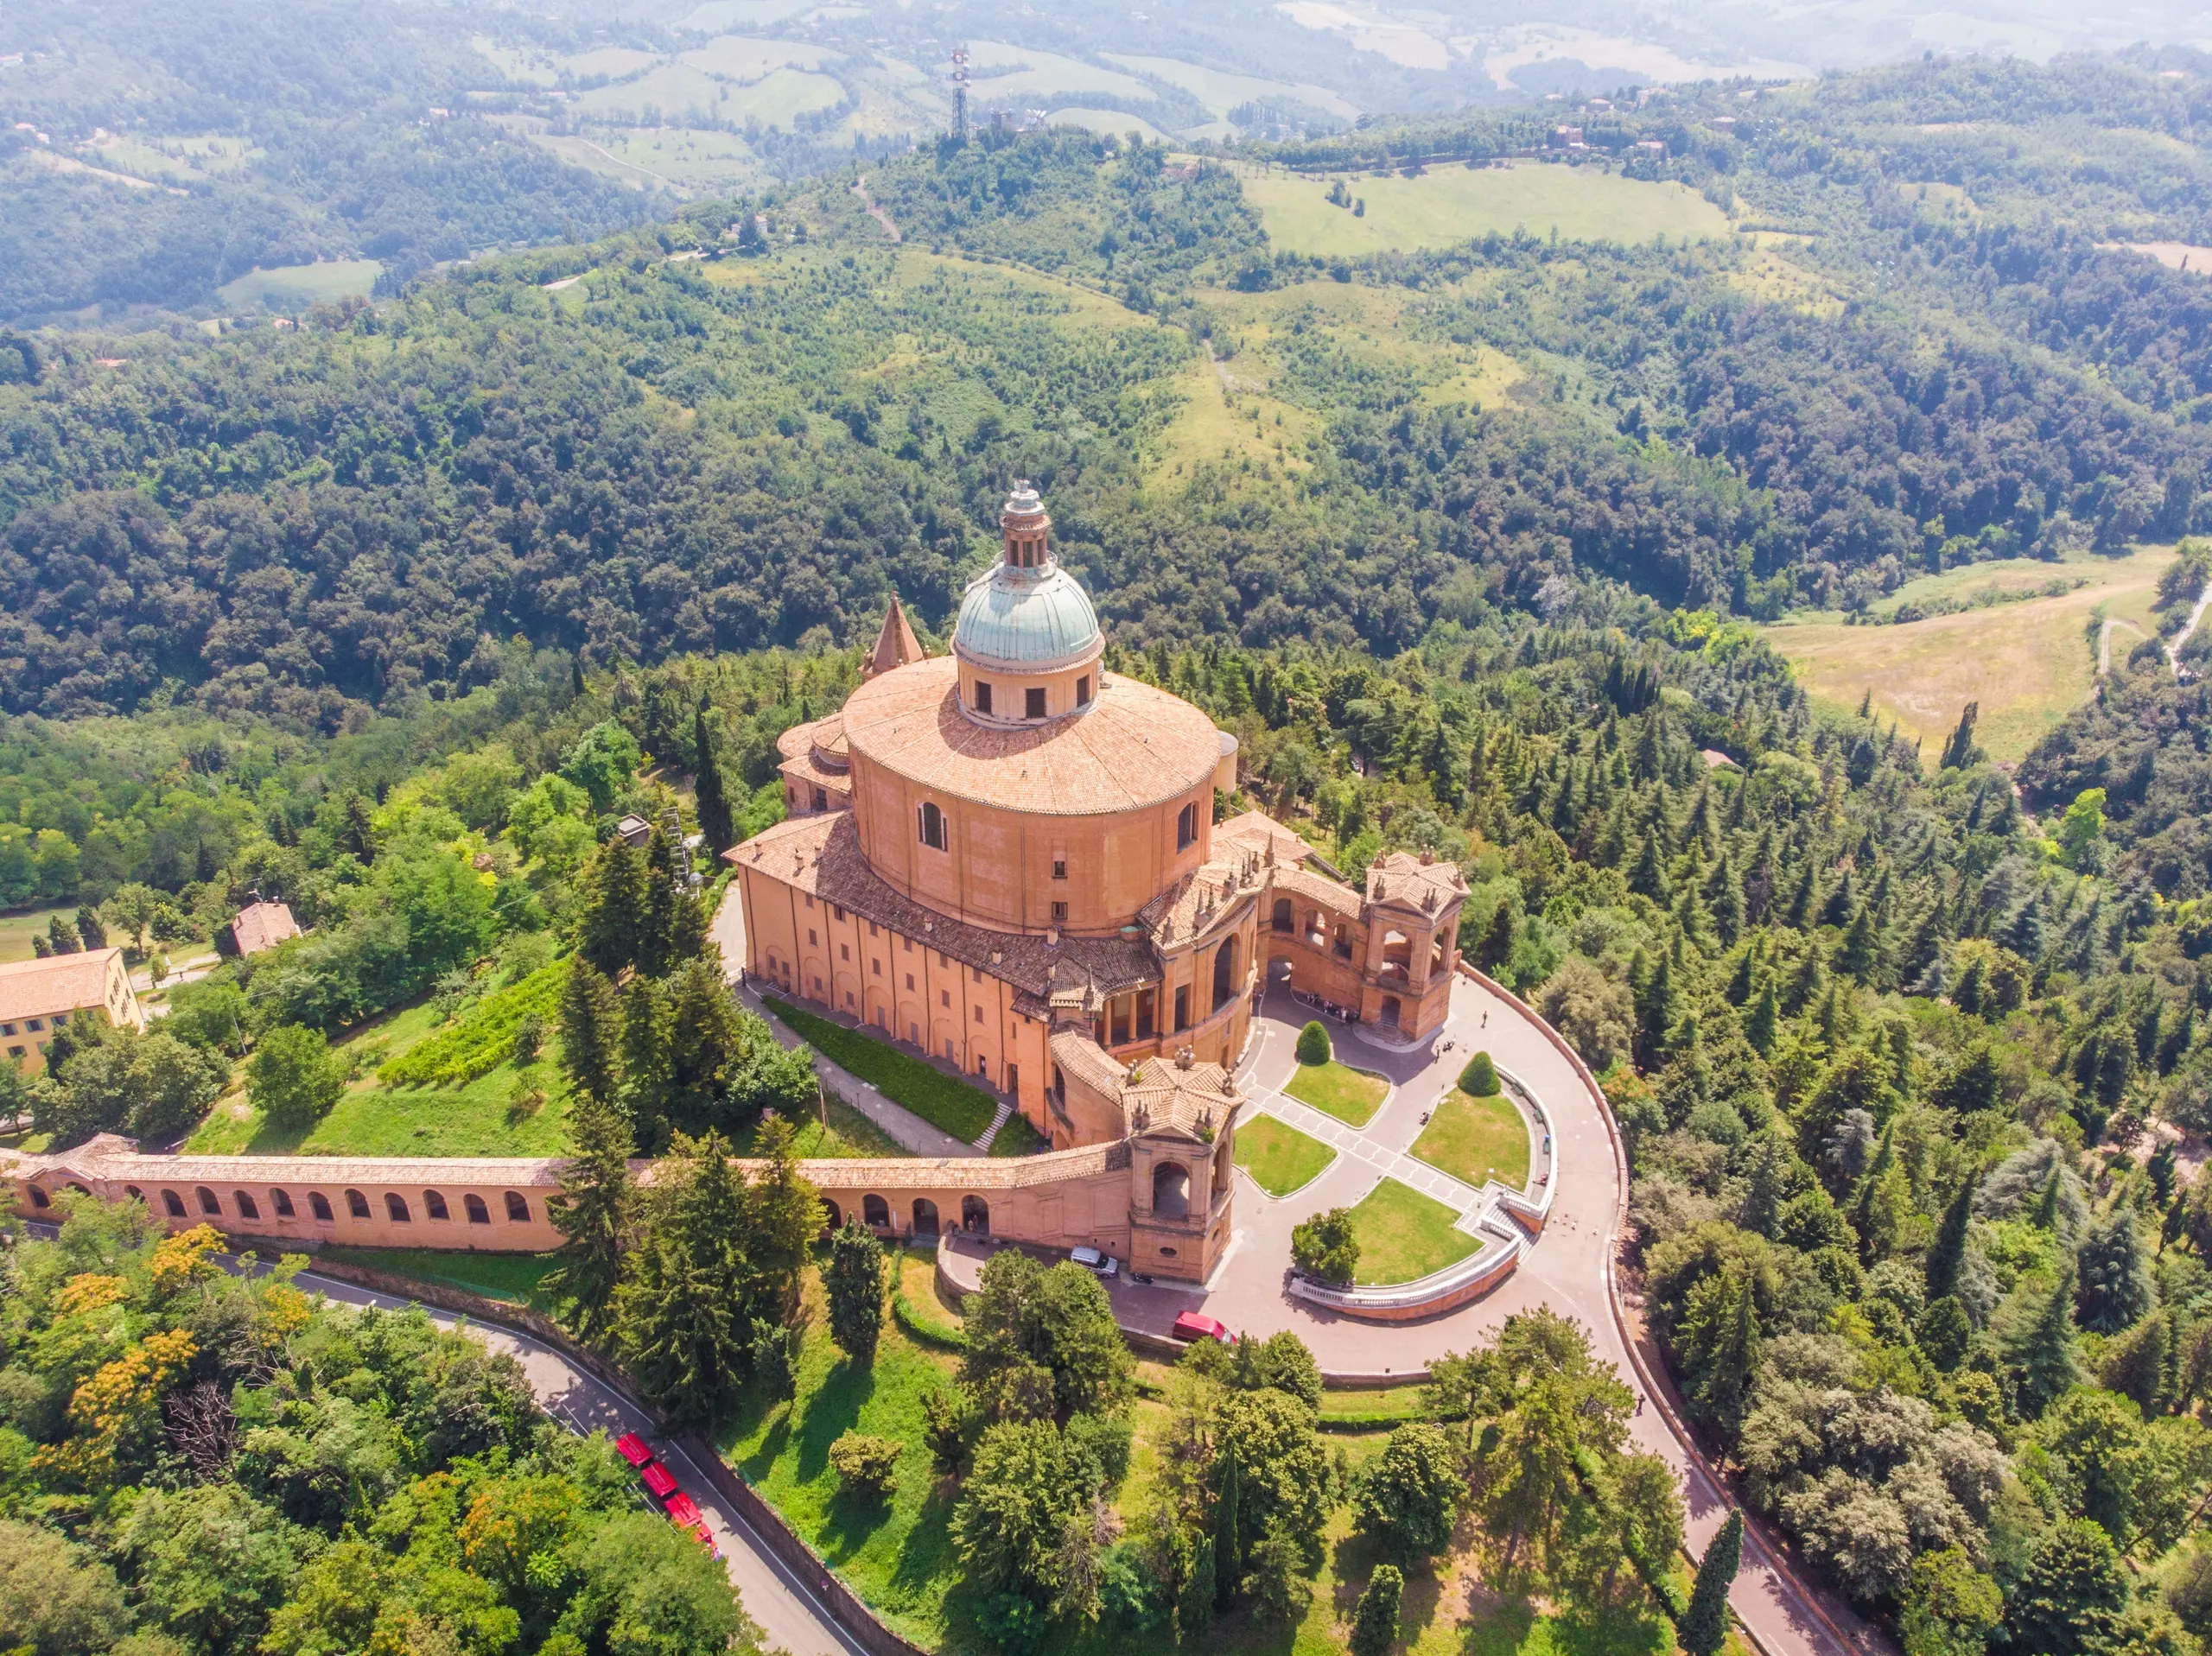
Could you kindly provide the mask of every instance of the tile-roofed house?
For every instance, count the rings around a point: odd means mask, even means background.
[[[53,1032],[77,1016],[97,1012],[112,1025],[144,1028],[145,1018],[130,983],[122,949],[113,946],[0,965],[0,1054],[27,1071],[41,1069]]]
[[[231,922],[231,930],[239,955],[249,956],[302,935],[288,904],[282,902],[257,899],[240,910]]]

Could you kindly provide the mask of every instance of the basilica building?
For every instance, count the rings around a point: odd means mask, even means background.
[[[1054,555],[1044,504],[1025,483],[1005,502],[1001,558],[965,593],[947,657],[927,656],[894,601],[858,688],[840,713],[787,731],[780,746],[788,820],[733,849],[751,977],[956,1067],[1017,1108],[1055,1150],[1126,1143],[1138,1162],[1161,1135],[1221,1145],[1205,1209],[1191,1211],[1197,1190],[1137,1187],[1132,1218],[1176,1209],[1176,1235],[1151,1250],[1132,1238],[1137,1268],[1201,1278],[1227,1240],[1227,1141],[1236,1092],[1230,1081],[1270,974],[1313,1005],[1389,1043],[1420,1043],[1445,1021],[1465,885],[1456,866],[1397,853],[1380,859],[1353,885],[1294,832],[1255,810],[1217,822],[1217,804],[1236,791],[1237,741],[1187,701],[1103,665],[1103,637],[1089,595]]]

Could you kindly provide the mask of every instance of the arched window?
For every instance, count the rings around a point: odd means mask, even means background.
[[[932,1200],[925,1198],[917,1198],[912,1204],[912,1213],[913,1234],[918,1236],[936,1236],[939,1231],[939,1219],[938,1209]]]
[[[1276,898],[1272,907],[1271,927],[1275,933],[1289,934],[1294,929],[1294,915],[1292,900],[1285,897]]]
[[[170,1216],[179,1218],[186,1217],[186,1208],[180,1196],[174,1190],[164,1190],[162,1195],[165,1209]]]
[[[143,1192],[140,1188],[134,1185],[126,1185],[124,1188],[126,1196],[134,1200],[143,1201]]]
[[[446,1221],[449,1220],[449,1214],[445,1199],[440,1192],[435,1190],[428,1190],[423,1194],[428,1217],[434,1221]]]
[[[972,1195],[963,1197],[960,1224],[963,1231],[973,1234],[987,1236],[990,1234],[989,1212],[987,1202],[981,1197]]]
[[[317,1221],[323,1223],[334,1223],[334,1216],[330,1202],[321,1191],[310,1191],[309,1201],[312,1216]]]
[[[348,1190],[345,1194],[349,1213],[353,1218],[364,1221],[369,1220],[372,1216],[370,1205],[365,1195],[357,1190]]]
[[[919,809],[919,837],[923,844],[934,849],[944,850],[947,848],[947,837],[944,816],[939,807],[934,803],[925,803]]]
[[[273,1190],[270,1194],[276,1214],[281,1217],[290,1218],[296,1216],[295,1206],[288,1192],[280,1188]]]
[[[1184,805],[1178,815],[1177,847],[1179,851],[1189,848],[1196,841],[1198,822],[1196,803]]]
[[[1212,993],[1212,1010],[1218,1011],[1234,997],[1237,961],[1237,939],[1233,936],[1224,941],[1217,953],[1214,964]]]
[[[887,1228],[891,1224],[887,1203],[884,1198],[876,1195],[864,1196],[862,1205],[862,1219],[865,1225],[876,1228]]]
[[[1186,1170],[1179,1164],[1162,1161],[1155,1165],[1153,1175],[1153,1210],[1156,1217],[1181,1220],[1189,1218],[1189,1177]]]
[[[238,1212],[243,1219],[257,1221],[260,1217],[257,1204],[251,1193],[245,1190],[234,1190],[233,1200]]]
[[[531,1220],[531,1212],[527,1201],[518,1193],[509,1191],[505,1194],[505,1204],[507,1219],[511,1221],[527,1224]]]
[[[404,1224],[411,1222],[411,1215],[409,1205],[402,1196],[394,1192],[387,1192],[385,1200],[388,1218],[393,1223]]]
[[[842,1228],[843,1221],[843,1216],[838,1204],[834,1201],[825,1196],[821,1198],[825,1231],[833,1232]]]
[[[45,1209],[51,1208],[51,1201],[45,1190],[33,1183],[29,1188],[33,1206],[37,1209]]]
[[[489,1225],[491,1221],[488,1207],[480,1196],[470,1192],[463,1197],[467,1222],[477,1225]]]
[[[195,1187],[195,1196],[200,1211],[204,1215],[220,1216],[221,1209],[219,1199],[208,1187]]]

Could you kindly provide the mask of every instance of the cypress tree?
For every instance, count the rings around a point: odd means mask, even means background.
[[[1217,1612],[1226,1612],[1230,1607],[1241,1570],[1242,1549],[1240,1530],[1241,1478],[1234,1445],[1224,1447],[1221,1457],[1219,1486],[1216,1499],[1213,1545],[1216,1579],[1214,1606]]]
[[[883,1249],[874,1234],[859,1223],[856,1215],[848,1215],[844,1223],[834,1234],[823,1278],[828,1298],[830,1330],[836,1343],[849,1355],[865,1363],[873,1358],[879,1341],[884,1307]]]
[[[677,844],[663,828],[655,828],[648,842],[644,912],[636,963],[641,974],[653,977],[665,976],[681,958],[677,953],[680,906],[687,895],[678,874]]]
[[[633,1146],[627,1120],[618,1108],[586,1094],[571,1112],[569,1127],[577,1152],[562,1174],[559,1196],[549,1204],[550,1219],[564,1240],[545,1286],[556,1298],[569,1302],[569,1321],[588,1344],[602,1345],[614,1331],[613,1300],[620,1284],[629,1233],[632,1190],[628,1163]]]
[[[583,906],[578,936],[578,953],[609,979],[639,962],[645,921],[646,884],[644,858],[617,834],[603,846],[583,879]]]
[[[695,742],[698,754],[694,782],[699,826],[709,849],[718,854],[737,841],[732,811],[726,794],[713,731],[707,716],[707,704],[702,698],[695,715]]]
[[[586,959],[574,956],[563,993],[560,1012],[563,1069],[582,1095],[603,1105],[615,1102],[620,1080],[617,1053],[621,1034],[621,1005],[611,982]]]
[[[76,917],[76,930],[86,950],[98,950],[107,947],[106,931],[96,910],[90,904],[80,906]]]
[[[1744,1524],[1740,1510],[1732,1509],[1720,1531],[1716,1533],[1700,1560],[1687,1610],[1677,1627],[1677,1641],[1686,1656],[1716,1656],[1724,1645],[1729,1625],[1728,1591],[1739,1568]]]
[[[1387,1564],[1376,1566],[1358,1601],[1350,1644],[1351,1656],[1385,1656],[1397,1640],[1404,1577],[1397,1566]]]
[[[1925,1262],[1926,1298],[1931,1301],[1955,1293],[1966,1252],[1976,1178],[1970,1173],[1947,1207]]]

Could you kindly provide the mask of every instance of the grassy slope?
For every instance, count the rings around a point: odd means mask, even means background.
[[[1835,706],[1854,707],[1871,688],[1875,712],[1923,743],[1930,763],[1969,701],[1980,704],[1976,738],[1994,759],[2015,759],[2089,694],[2094,681],[2094,650],[2086,632],[2100,604],[2118,616],[2147,613],[2147,596],[2172,552],[2167,549],[2144,549],[2124,559],[1977,566],[1909,584],[1899,599],[1923,603],[1940,594],[1966,600],[1986,586],[2036,587],[2052,579],[2085,578],[2087,584],[2065,595],[2016,601],[1895,625],[1853,627],[1825,620],[1777,625],[1765,631],[1813,694]],[[2123,628],[2115,631],[2114,655],[2122,657],[2136,638]]]
[[[1335,1153],[1329,1146],[1269,1116],[1260,1115],[1242,1123],[1236,1128],[1234,1157],[1236,1165],[1245,1168],[1262,1189],[1276,1197],[1284,1196],[1310,1183],[1334,1159]]]
[[[1455,1088],[1435,1107],[1430,1122],[1411,1147],[1411,1155],[1476,1186],[1492,1177],[1516,1190],[1524,1189],[1530,1171],[1529,1129],[1516,1106],[1500,1095],[1478,1099]]]
[[[1322,1065],[1300,1065],[1284,1090],[1288,1095],[1354,1126],[1363,1126],[1372,1117],[1389,1089],[1386,1079],[1332,1061]]]
[[[543,1277],[554,1268],[554,1256],[460,1252],[424,1249],[380,1249],[331,1246],[321,1249],[319,1256],[400,1276],[462,1289],[492,1298],[529,1304],[541,1310],[550,1309],[542,1286]]]
[[[1346,181],[1350,194],[1367,202],[1363,217],[1327,202],[1328,183],[1281,173],[1245,173],[1243,187],[1274,244],[1301,254],[1325,257],[1448,246],[1492,232],[1508,234],[1522,228],[1534,236],[1637,244],[1663,233],[1672,240],[1726,237],[1731,227],[1722,211],[1680,184],[1632,181],[1593,166],[1572,167],[1529,163],[1503,168],[1439,167],[1417,178],[1354,176]]]
[[[1361,1253],[1355,1281],[1360,1285],[1382,1285],[1420,1279],[1465,1257],[1479,1247],[1477,1238],[1452,1228],[1455,1215],[1448,1207],[1396,1181],[1384,1178],[1351,1212]]]
[[[764,1002],[784,1023],[828,1058],[955,1138],[971,1143],[991,1124],[996,1101],[976,1088],[943,1074],[924,1061],[883,1042],[770,997]]]

